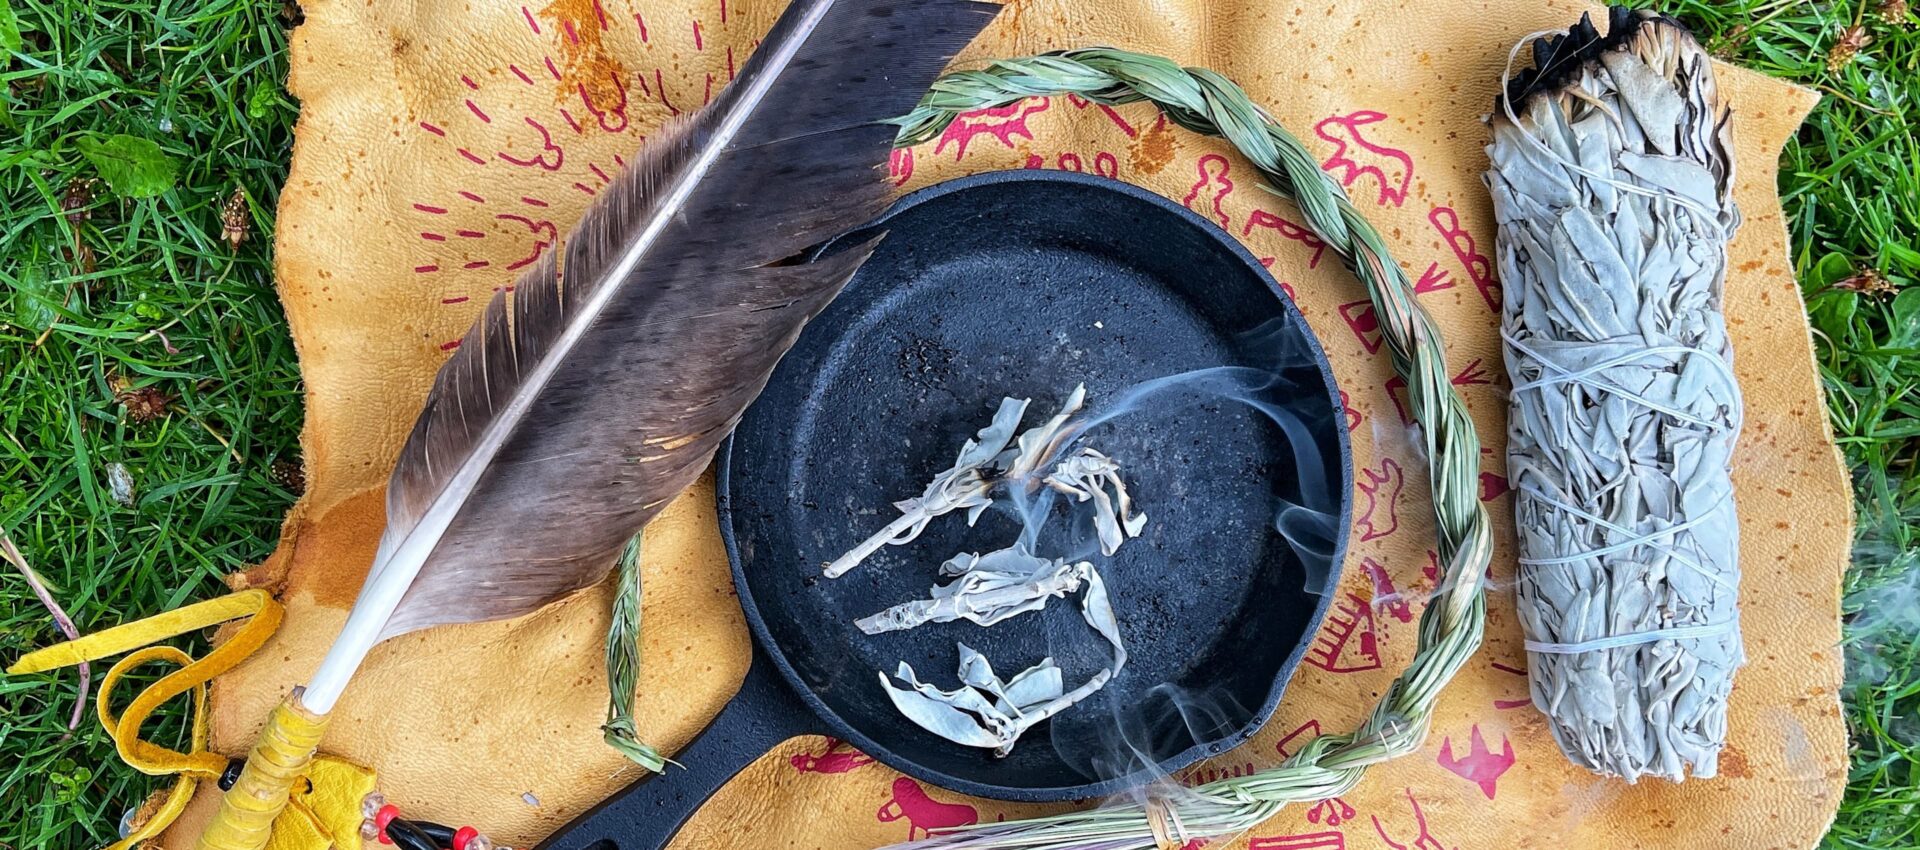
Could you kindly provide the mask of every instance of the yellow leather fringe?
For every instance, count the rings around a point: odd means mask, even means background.
[[[122,759],[132,768],[151,775],[179,777],[152,812],[107,850],[128,850],[164,831],[182,812],[202,781],[220,778],[229,760],[208,750],[207,682],[237,665],[264,644],[281,622],[282,608],[269,594],[257,588],[198,603],[28,653],[7,669],[8,674],[35,673],[132,651],[108,670],[97,693],[96,712]],[[333,847],[358,847],[361,799],[375,788],[373,771],[338,759],[322,757],[305,772],[309,782],[273,826],[272,850],[326,850]],[[192,692],[190,747],[187,753],[165,748],[141,739],[140,728],[158,706],[188,690]],[[228,640],[197,661],[177,648],[151,643],[244,617],[249,618]],[[180,665],[179,669],[142,690],[124,712],[116,717],[110,704],[114,687],[133,669],[154,660]]]

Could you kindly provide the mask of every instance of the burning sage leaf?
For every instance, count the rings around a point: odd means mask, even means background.
[[[1075,387],[1060,412],[1043,424],[1020,434],[1013,449],[1007,446],[1031,400],[1004,398],[991,424],[964,445],[953,466],[937,475],[920,496],[894,504],[903,515],[825,567],[824,576],[836,579],[887,545],[901,545],[916,539],[932,519],[957,510],[967,509],[970,526],[991,503],[990,492],[1001,486],[1033,487],[1037,471],[1047,466],[1079,432],[1067,424],[1084,407],[1086,392],[1084,384]]]
[[[1126,539],[1137,537],[1144,529],[1147,519],[1145,513],[1135,514],[1124,482],[1119,475],[1119,463],[1090,448],[1082,448],[1079,452],[1061,461],[1044,481],[1048,486],[1081,502],[1093,501],[1095,526],[1103,555],[1113,556]]]
[[[1679,23],[1652,13],[1617,10],[1605,39],[1585,19],[1566,36],[1534,47],[1541,70],[1522,72],[1495,109],[1488,179],[1497,220],[1506,358],[1512,383],[1508,474],[1515,488],[1520,564],[1515,599],[1526,638],[1532,694],[1567,757],[1591,770],[1628,779],[1712,777],[1727,736],[1727,702],[1735,671],[1745,660],[1738,624],[1737,520],[1728,466],[1743,412],[1722,307],[1727,242],[1740,219],[1731,197],[1733,163],[1729,110],[1717,91],[1709,59]]]
[[[932,588],[930,598],[902,603],[855,622],[868,635],[910,629],[929,622],[950,622],[964,618],[985,628],[1026,611],[1040,610],[1049,598],[1062,597],[1079,590],[1093,568],[1087,561],[1069,565],[1063,560],[1049,560],[1033,556],[1016,546],[983,555],[967,553],[946,561],[939,570],[942,576],[958,576],[954,582]]]
[[[994,483],[987,468],[1005,450],[1030,400],[1004,398],[990,425],[964,444],[953,466],[938,474],[919,497],[895,503],[902,516],[825,567],[824,573],[829,579],[840,576],[886,545],[901,545],[916,539],[932,519],[956,510],[967,509],[970,526],[991,502],[988,494]]]

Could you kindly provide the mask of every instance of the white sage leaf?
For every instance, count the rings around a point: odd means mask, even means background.
[[[869,635],[910,629],[929,622],[948,622],[965,619],[985,627],[1029,611],[1041,610],[1048,598],[1063,597],[1078,590],[1092,566],[1084,562],[1073,564],[1034,557],[1016,546],[984,555],[963,554],[941,565],[942,575],[958,576],[953,582],[932,588],[929,598],[902,603],[856,621],[856,626]]]
[[[1145,513],[1135,513],[1117,462],[1092,448],[1084,448],[1060,461],[1044,481],[1048,486],[1081,502],[1092,502],[1095,527],[1103,555],[1112,556],[1128,538],[1137,537],[1144,529],[1147,519]]]

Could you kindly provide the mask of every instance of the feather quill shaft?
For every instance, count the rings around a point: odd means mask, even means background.
[[[388,526],[349,620],[301,698],[307,710],[326,714],[372,646],[388,637],[433,625],[501,619],[528,612],[604,578],[620,545],[698,475],[804,324],[833,297],[872,248],[872,243],[812,262],[795,262],[809,247],[872,218],[886,202],[882,171],[894,130],[883,122],[910,109],[934,77],[999,8],[979,0],[795,0],[715,103],[657,138],[587,213],[557,260],[551,255],[522,278],[511,301],[497,294],[440,374],[395,469],[388,491]]]

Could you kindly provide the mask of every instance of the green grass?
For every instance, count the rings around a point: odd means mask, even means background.
[[[268,555],[294,493],[272,480],[274,462],[296,457],[301,411],[298,371],[270,274],[271,215],[286,171],[295,107],[284,93],[286,30],[278,5],[238,0],[165,3],[62,0],[11,0],[23,41],[0,67],[8,109],[0,130],[0,323],[0,521],[84,631],[101,628],[222,592],[221,576]],[[91,848],[112,839],[122,812],[158,784],[121,766],[91,713],[70,740],[62,737],[75,695],[72,671],[0,679],[0,843],[15,848]],[[176,168],[173,187],[153,197],[128,200],[101,183],[77,209],[62,208],[72,186],[97,174],[83,153],[121,134],[153,141]],[[45,615],[13,570],[0,564],[0,660],[59,639]],[[152,390],[172,398],[167,415],[147,424],[133,423],[115,397],[118,387]],[[222,240],[222,206],[237,187],[248,197],[251,234],[236,253]],[[131,505],[114,500],[107,465],[122,464],[134,483]],[[178,743],[184,718],[175,709],[153,728],[160,740]],[[72,252],[76,239],[93,253],[92,269]]]
[[[1809,304],[1831,420],[1858,486],[1860,537],[1847,585],[1849,682],[1844,694],[1854,750],[1847,794],[1824,846],[1831,848],[1912,848],[1920,845],[1920,568],[1920,478],[1913,475],[1920,451],[1920,243],[1920,141],[1915,140],[1920,114],[1920,21],[1909,11],[1904,26],[1878,20],[1876,5],[1744,0],[1713,3],[1688,0],[1662,7],[1686,20],[1717,53],[1743,65],[1819,88],[1826,97],[1782,155],[1781,183],[1798,277]],[[1844,29],[1863,25],[1872,41],[1838,71],[1829,67],[1830,52]],[[1876,273],[1899,292],[1869,295],[1850,290],[1862,270]]]
[[[294,106],[283,92],[287,22],[280,2],[10,0],[23,40],[12,45],[0,19],[0,77],[7,106],[0,128],[0,350],[0,520],[84,630],[99,629],[223,591],[218,578],[271,552],[281,516],[295,496],[273,473],[298,457],[299,377],[270,278],[271,213],[286,171]],[[1855,749],[1849,792],[1826,846],[1837,848],[1920,847],[1920,540],[1913,529],[1920,518],[1920,393],[1920,147],[1914,127],[1920,94],[1920,33],[1864,18],[1873,41],[1839,72],[1827,69],[1829,47],[1860,15],[1859,6],[1765,0],[1661,4],[1697,28],[1712,49],[1742,64],[1823,89],[1828,96],[1784,155],[1782,180],[1797,267],[1812,309],[1833,422],[1859,483],[1863,541],[1848,581],[1850,683],[1845,696]],[[0,848],[91,848],[109,841],[122,811],[157,784],[121,766],[90,717],[71,738],[62,738],[74,693],[72,672],[0,679]],[[0,566],[0,660],[59,638],[17,575]],[[172,399],[165,417],[138,425],[115,397],[124,388],[151,388]],[[235,252],[222,241],[222,206],[238,187],[248,201],[250,238]],[[97,184],[82,220],[62,206],[75,182],[102,176],[137,198]],[[1848,279],[1869,268],[1905,292],[1897,297],[1853,293]],[[123,464],[135,484],[130,505],[113,499],[108,465]],[[178,741],[185,719],[171,709],[153,727],[161,741]],[[114,136],[157,142],[160,155]],[[93,256],[91,267],[72,250],[77,239]]]

